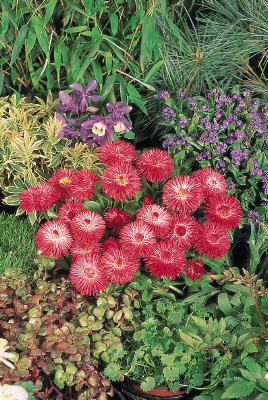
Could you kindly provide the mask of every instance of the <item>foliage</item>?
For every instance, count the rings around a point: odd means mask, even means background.
[[[262,398],[262,393],[266,393],[268,386],[266,378],[267,368],[267,324],[265,320],[267,313],[267,290],[263,286],[263,282],[247,272],[242,276],[236,271],[231,269],[215,277],[219,283],[225,282],[223,286],[198,293],[198,297],[192,294],[186,295],[181,301],[171,297],[155,297],[148,300],[142,296],[140,308],[134,312],[134,333],[124,332],[123,355],[112,354],[111,361],[104,370],[107,376],[115,380],[120,378],[122,374],[140,382],[143,390],[147,391],[156,385],[168,385],[171,390],[176,391],[182,385],[186,385],[188,389],[197,388],[203,392],[194,399],[214,399],[235,398],[242,399]]]
[[[249,91],[243,91],[244,95],[239,95],[239,89],[235,86],[231,98],[219,90],[207,94],[207,99],[202,97],[182,99],[180,93],[173,96],[164,101],[166,106],[162,109],[164,114],[168,111],[168,116],[162,118],[162,123],[171,133],[166,134],[163,146],[169,149],[170,153],[183,160],[189,158],[191,162],[194,157],[201,167],[211,166],[223,174],[228,182],[229,193],[236,196],[241,202],[242,208],[246,211],[255,208],[267,219],[266,203],[267,199],[266,174],[268,165],[267,160],[267,119],[266,114],[267,103],[259,105],[259,101],[252,99]]]
[[[51,116],[51,111],[55,106],[58,101],[53,102],[53,98],[48,96],[47,104],[40,100],[41,104],[36,104],[26,103],[25,99],[17,99],[14,94],[10,99],[6,98],[1,99],[0,107],[0,181],[1,187],[6,196],[4,203],[11,205],[18,205],[19,196],[26,188],[38,183],[45,181],[51,174],[61,167],[77,168],[81,167],[98,168],[98,158],[95,150],[74,140],[71,146],[68,140],[63,138],[58,138],[57,135],[62,126],[60,122]],[[23,210],[18,210],[17,215],[21,214]]]
[[[0,214],[0,272],[1,277],[4,273],[5,269],[10,268],[17,272],[20,268],[27,277],[32,282],[34,271],[35,273],[36,268],[33,261],[37,249],[34,241],[34,237],[37,230],[37,224],[32,226],[27,219],[16,218],[15,215],[9,215],[2,212]]]
[[[168,19],[166,0],[153,2],[146,0],[141,2],[113,1],[106,2],[100,1],[80,1],[76,3],[56,0],[46,3],[19,0],[14,7],[9,0],[3,0],[3,8],[1,32],[0,37],[1,51],[4,56],[1,63],[0,80],[0,93],[7,94],[12,93],[13,89],[22,94],[44,96],[49,89],[54,92],[61,88],[65,88],[73,82],[78,82],[82,84],[95,78],[101,87],[103,95],[109,86],[109,101],[113,101],[120,91],[123,102],[123,95],[132,96],[133,87],[131,82],[143,80],[143,85],[148,85],[151,78],[163,62],[156,63],[160,56],[158,46],[160,39],[158,33],[157,17],[160,12],[163,19]],[[131,77],[130,85],[125,81],[124,77]],[[115,85],[115,91],[111,88]]]
[[[29,381],[41,387],[40,398],[46,399],[51,397],[55,394],[66,393],[82,400],[94,397],[98,394],[101,399],[106,399],[108,394],[112,394],[111,384],[98,369],[97,363],[100,358],[107,360],[107,352],[120,352],[121,347],[120,340],[122,330],[130,328],[133,306],[137,305],[135,298],[137,293],[134,289],[117,288],[117,296],[114,296],[115,289],[110,287],[109,291],[104,292],[97,298],[85,297],[75,291],[63,274],[59,274],[47,277],[43,275],[35,282],[35,287],[31,286],[25,274],[7,269],[0,283],[1,292],[0,297],[1,304],[0,325],[1,336],[7,339],[9,343],[9,351],[17,357],[13,358],[16,369],[11,369],[1,364],[0,371],[1,383],[18,383],[22,385]],[[59,267],[55,266],[54,271],[59,271]]]

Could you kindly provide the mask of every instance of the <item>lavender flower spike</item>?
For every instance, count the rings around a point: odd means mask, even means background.
[[[109,111],[107,117],[112,117],[113,121],[117,124],[114,127],[114,131],[118,133],[127,132],[132,129],[132,125],[123,115],[124,113],[128,113],[132,111],[132,107],[128,105],[127,105],[123,102],[116,102],[114,105],[112,102],[108,102],[110,103],[107,103],[106,107]]]
[[[105,142],[106,138],[113,140],[114,138],[112,127],[117,124],[109,118],[98,115],[92,115],[89,120],[85,121],[80,128],[80,135],[84,143],[91,145],[95,143],[99,146]]]
[[[74,101],[66,92],[62,91],[59,92],[59,97],[63,105],[56,105],[56,106],[60,111],[69,112],[67,111],[72,111],[72,113],[78,113],[79,108],[79,104]]]
[[[75,83],[69,86],[70,88],[71,89],[77,92],[78,92],[78,97],[80,100],[79,110],[83,112],[86,112],[88,107],[88,102],[90,98],[93,102],[97,102],[100,98],[102,96],[96,95],[91,95],[91,90],[92,92],[96,88],[98,84],[97,84],[96,80],[91,80],[88,84],[86,89],[83,88],[79,83]]]

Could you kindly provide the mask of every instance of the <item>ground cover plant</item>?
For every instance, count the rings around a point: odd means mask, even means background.
[[[25,275],[32,281],[34,273],[37,269],[34,260],[37,249],[35,242],[35,235],[38,228],[38,224],[31,225],[29,220],[24,218],[25,219],[16,218],[15,215],[11,215],[1,212],[0,215],[0,276],[4,275],[5,269],[10,268],[17,272],[21,269]]]

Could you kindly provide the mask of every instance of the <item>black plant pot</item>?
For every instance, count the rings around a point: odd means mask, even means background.
[[[186,394],[183,388],[175,394],[169,394],[168,388],[162,387],[156,388],[149,392],[145,392],[140,389],[138,384],[133,384],[130,380],[125,380],[122,382],[113,382],[113,385],[115,393],[114,399],[117,400],[191,400],[194,394]]]

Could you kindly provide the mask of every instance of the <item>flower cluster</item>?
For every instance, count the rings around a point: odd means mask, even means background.
[[[98,102],[102,96],[92,94],[91,92],[97,88],[97,82],[93,80],[88,83],[86,90],[80,84],[76,83],[69,86],[73,91],[70,95],[64,91],[60,91],[59,96],[62,103],[56,106],[56,107],[65,114],[62,115],[56,112],[55,116],[60,122],[61,120],[63,126],[58,135],[58,137],[63,137],[70,138],[80,136],[83,142],[89,145],[99,146],[104,143],[107,138],[113,140],[115,135],[116,135],[128,132],[132,129],[132,125],[124,115],[132,110],[132,107],[127,105],[120,101],[115,103],[110,102],[105,105],[108,112],[106,116],[94,114],[88,118],[88,113],[96,113],[99,109],[96,107],[91,105],[92,102]],[[77,115],[79,119],[73,118],[73,115]],[[77,130],[76,130],[72,127],[77,127]]]
[[[261,105],[259,101],[252,98],[250,91],[246,90],[241,94],[236,93],[230,96],[215,90],[207,95],[207,99],[194,97],[187,100],[181,91],[177,91],[176,100],[171,103],[170,99],[166,102],[164,98],[160,99],[165,105],[162,113],[167,117],[163,123],[166,127],[170,124],[169,128],[173,133],[166,134],[162,146],[175,155],[179,151],[184,151],[186,157],[191,160],[193,155],[203,168],[209,166],[223,174],[230,185],[231,193],[239,196],[245,192],[245,187],[249,188],[244,197],[244,210],[249,210],[253,198],[256,206],[261,205],[263,201],[267,201],[268,189],[268,184],[265,174],[267,168],[268,124],[268,103]],[[172,104],[172,112],[167,105]]]
[[[227,184],[225,178],[218,172],[208,167],[197,171],[193,175],[171,176],[174,171],[173,159],[165,150],[153,149],[143,152],[138,158],[134,146],[119,139],[115,141],[109,141],[100,147],[99,157],[106,166],[98,184],[99,177],[89,169],[78,170],[60,169],[45,183],[41,192],[38,185],[28,189],[21,195],[20,206],[29,213],[34,209],[45,212],[57,201],[58,215],[57,219],[43,223],[36,235],[36,242],[39,249],[47,256],[60,257],[70,253],[72,260],[69,277],[75,288],[83,294],[94,295],[103,290],[112,282],[118,285],[132,280],[143,262],[151,274],[157,277],[173,279],[179,276],[186,276],[196,281],[206,273],[201,256],[219,260],[228,252],[230,245],[227,229],[233,229],[238,226],[242,216],[240,204],[234,197],[226,194]],[[91,203],[95,204],[99,198],[104,205],[100,213],[90,208]],[[187,260],[186,253],[189,248],[196,253],[197,259]],[[151,196],[143,191],[142,187],[150,188]],[[39,194],[38,198],[32,195],[36,190]],[[58,195],[46,195],[53,191]],[[96,201],[84,201],[92,198]]]

